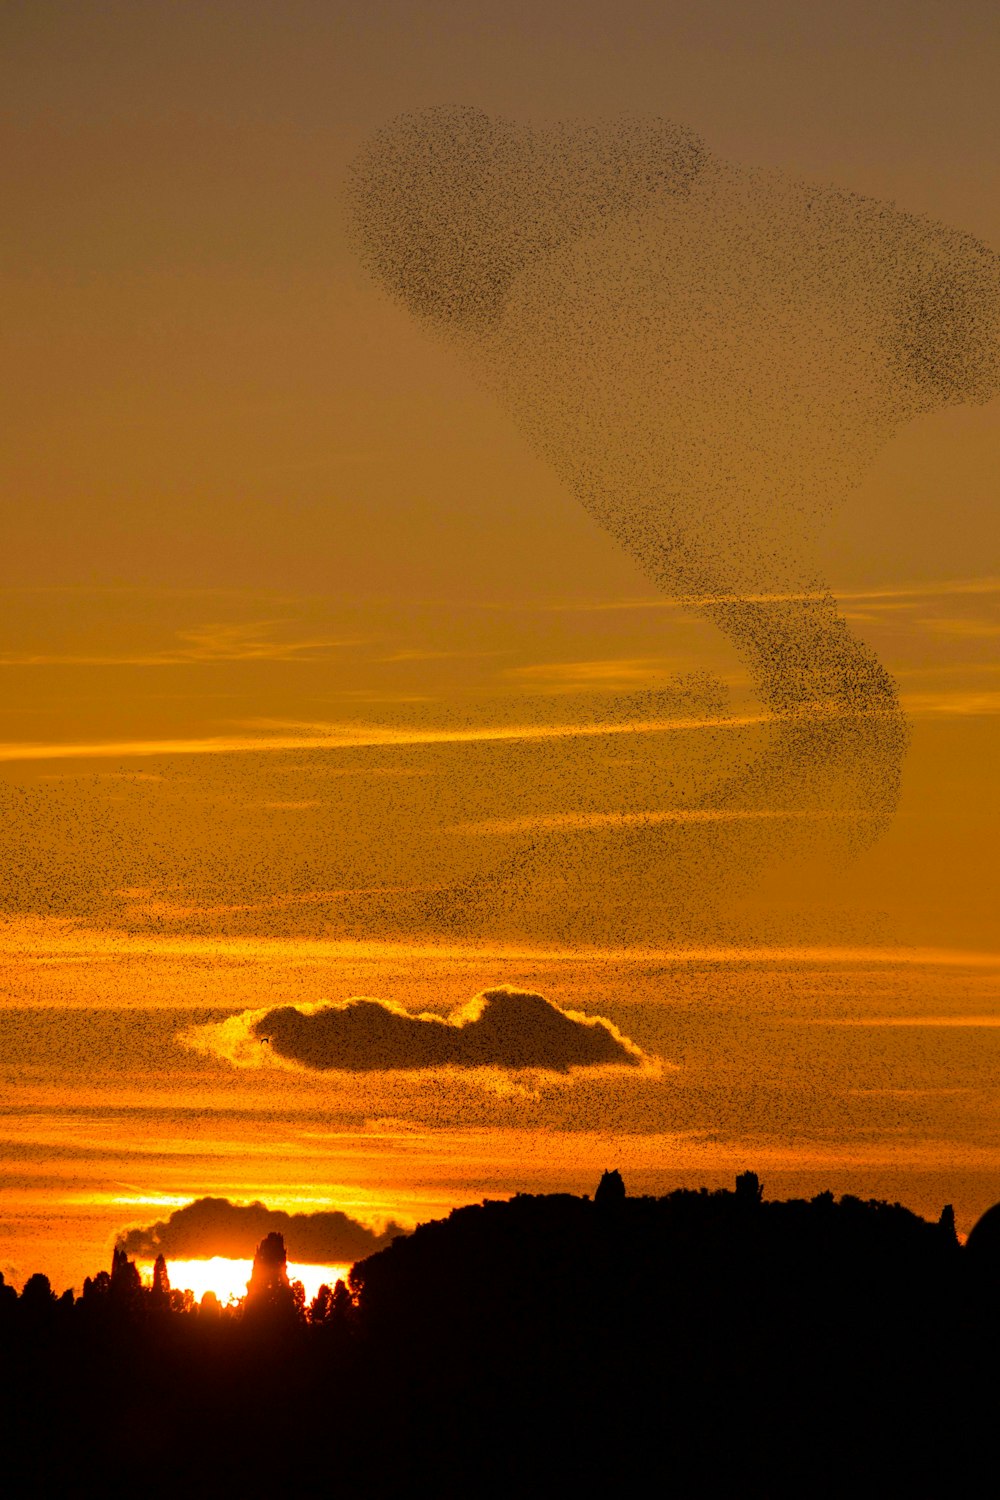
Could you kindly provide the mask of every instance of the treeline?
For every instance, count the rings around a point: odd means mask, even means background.
[[[395,1241],[308,1304],[300,1286],[289,1282],[282,1236],[269,1234],[259,1246],[246,1299],[232,1308],[171,1290],[162,1259],[147,1287],[123,1250],[73,1298],[33,1276],[19,1295],[0,1285],[0,1481],[18,1471],[21,1493],[108,1495],[143,1487],[147,1494],[307,1494],[353,1486],[370,1496],[432,1486],[435,1494],[588,1494],[656,1481],[680,1494],[843,1494],[848,1483],[929,1489],[955,1483],[957,1472],[994,1439],[998,1390],[996,1354],[1000,1323],[1000,1257],[988,1214],[963,1248],[948,1209],[932,1224],[896,1204],[822,1194],[810,1201],[768,1202],[749,1172],[732,1191],[679,1191],[662,1198],[628,1198],[618,1174],[606,1174],[594,1198],[525,1195],[460,1210]]]
[[[35,1273],[27,1281],[19,1297],[0,1272],[0,1336],[20,1333],[43,1335],[56,1331],[145,1329],[151,1335],[167,1321],[198,1321],[206,1325],[246,1323],[249,1327],[285,1329],[298,1325],[316,1326],[349,1319],[357,1304],[342,1280],[333,1287],[323,1285],[308,1306],[302,1282],[289,1280],[283,1235],[268,1234],[257,1249],[246,1297],[223,1305],[214,1291],[206,1291],[198,1302],[190,1290],[171,1288],[165,1256],[157,1255],[150,1283],[145,1285],[136,1263],[121,1248],[113,1251],[111,1269],[86,1278],[79,1298],[70,1288],[57,1297],[46,1274]]]

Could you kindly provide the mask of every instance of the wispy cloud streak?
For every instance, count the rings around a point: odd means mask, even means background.
[[[529,944],[468,944],[315,938],[224,937],[196,935],[165,935],[79,927],[67,920],[32,918],[0,920],[0,956],[16,956],[20,962],[116,957],[214,958],[222,960],[273,962],[299,961],[418,960],[434,963],[520,960],[558,963],[671,964],[769,965],[776,964],[1000,968],[1000,951],[931,947],[840,945],[704,945],[685,947],[534,947]]]
[[[768,604],[821,601],[832,597],[839,601],[864,601],[903,600],[944,597],[1000,594],[1000,577],[974,579],[936,580],[867,589],[818,589],[789,592],[746,592],[659,596],[617,600],[577,601],[556,601],[536,604],[484,605],[480,607],[532,612],[583,613],[689,609],[735,603]]]
[[[271,638],[274,627],[287,623],[279,619],[251,623],[210,625],[177,632],[175,645],[156,651],[117,653],[62,653],[0,652],[0,666],[89,666],[98,667],[139,666],[143,667],[209,664],[228,662],[294,662],[326,659],[327,655],[345,646],[360,644],[356,637],[347,639],[321,636],[282,641]]]
[[[491,820],[454,825],[457,831],[472,835],[501,835],[540,830],[583,830],[650,826],[677,823],[718,823],[766,820],[827,820],[833,818],[862,818],[871,815],[862,812],[797,810],[717,809],[694,808],[640,811],[629,813],[607,811],[554,813],[531,815],[509,820]]]
[[[349,749],[535,740],[719,729],[742,729],[772,722],[770,714],[588,724],[537,724],[459,729],[429,729],[402,727],[328,725],[325,732],[315,732],[323,726],[305,726],[299,733],[214,736],[186,739],[159,739],[66,744],[33,742],[0,743],[0,762],[103,758],[126,759],[136,757],[208,754],[252,754],[280,751]]]

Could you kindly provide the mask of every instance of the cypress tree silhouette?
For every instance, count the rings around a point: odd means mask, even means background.
[[[140,1274],[134,1262],[128,1258],[127,1252],[122,1249],[114,1249],[110,1279],[110,1295],[112,1304],[119,1309],[128,1309],[137,1305],[142,1298],[143,1290]]]
[[[620,1172],[607,1171],[593,1197],[528,1194],[458,1209],[354,1265],[349,1280],[316,1297],[308,1317],[289,1278],[284,1240],[272,1233],[259,1244],[244,1311],[170,1290],[165,1262],[145,1289],[125,1252],[85,1285],[83,1298],[55,1298],[44,1274],[30,1278],[21,1297],[0,1281],[0,1473],[13,1494],[131,1494],[137,1463],[156,1445],[149,1500],[174,1500],[197,1472],[199,1494],[321,1494],[332,1484],[388,1498],[408,1486],[443,1494],[495,1494],[525,1480],[540,1493],[606,1494],[641,1487],[666,1453],[678,1493],[744,1493],[750,1467],[768,1495],[802,1494],[804,1473],[815,1494],[847,1494],[859,1473],[886,1474],[891,1493],[924,1494],[935,1463],[952,1475],[992,1440],[1000,1382],[992,1359],[1000,1334],[1000,1204],[987,1212],[962,1248],[949,1209],[930,1222],[896,1204],[820,1192],[813,1200],[763,1200],[757,1175],[745,1172],[733,1189],[678,1189],[662,1198],[627,1196]],[[566,1436],[576,1430],[600,1435],[573,1459]],[[35,1478],[18,1490],[16,1476],[27,1464]],[[665,1414],[676,1436],[664,1450]],[[776,1439],[772,1419],[777,1408],[785,1415]],[[627,1444],[603,1435],[628,1432]]]
[[[624,1202],[626,1198],[626,1188],[619,1170],[615,1169],[603,1173],[595,1193],[594,1199],[595,1205],[602,1207],[610,1207]]]
[[[296,1313],[296,1298],[287,1275],[287,1255],[283,1236],[278,1232],[271,1232],[259,1243],[255,1256],[243,1314],[250,1319],[275,1321],[292,1320]]]
[[[321,1325],[328,1321],[331,1311],[333,1294],[330,1286],[323,1282],[309,1306],[308,1319],[311,1325]]]
[[[171,1289],[165,1259],[162,1253],[157,1255],[154,1265],[153,1278],[151,1293],[151,1301],[154,1307],[161,1308],[169,1306]]]
[[[29,1277],[22,1290],[21,1303],[23,1310],[31,1317],[47,1313],[55,1304],[55,1297],[48,1276],[42,1273],[35,1273]]]
[[[950,1203],[942,1208],[938,1223],[943,1237],[951,1247],[959,1245],[956,1227],[954,1209]]]
[[[755,1206],[763,1202],[763,1187],[756,1173],[751,1171],[747,1171],[736,1176],[735,1194],[738,1201],[749,1206]]]

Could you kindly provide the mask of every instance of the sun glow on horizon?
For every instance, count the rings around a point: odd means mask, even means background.
[[[216,1256],[202,1259],[167,1259],[167,1271],[172,1289],[191,1292],[197,1302],[209,1291],[213,1292],[222,1304],[241,1300],[245,1295],[253,1267],[253,1260]],[[313,1300],[322,1284],[327,1284],[332,1289],[338,1280],[347,1280],[350,1264],[323,1265],[288,1261],[287,1269],[290,1282],[300,1281],[303,1285],[307,1304]],[[152,1280],[153,1262],[142,1262],[139,1267],[143,1280],[148,1283]]]

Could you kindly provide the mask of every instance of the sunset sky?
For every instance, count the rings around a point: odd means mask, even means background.
[[[736,651],[707,616],[659,590],[586,508],[469,362],[380,288],[363,267],[344,201],[349,163],[394,116],[435,106],[467,106],[530,125],[641,114],[686,125],[723,161],[876,198],[1000,247],[1000,13],[989,3],[704,4],[217,0],[211,4],[35,0],[0,17],[3,350],[0,545],[0,1270],[16,1281],[43,1269],[60,1289],[104,1265],[116,1236],[208,1195],[300,1214],[336,1209],[377,1229],[519,1190],[592,1192],[604,1167],[619,1166],[631,1191],[662,1192],[758,1170],[770,1195],[834,1190],[897,1199],[927,1216],[953,1201],[961,1231],[1000,1196],[1000,962],[996,878],[1000,823],[1000,563],[996,519],[1000,400],[944,405],[898,427],[815,540],[813,557],[851,629],[895,679],[910,731],[898,811],[860,854],[825,830],[855,810],[712,803],[705,789],[767,758],[776,727]],[[377,1021],[415,1049],[406,1067],[319,1066],[254,1029],[272,1009],[360,996],[385,1002]],[[489,1051],[490,1005],[462,1014],[485,1050],[446,1066],[421,1064],[429,1027],[500,985],[545,997],[553,1066]],[[593,1066],[572,1049],[606,1046]]]

